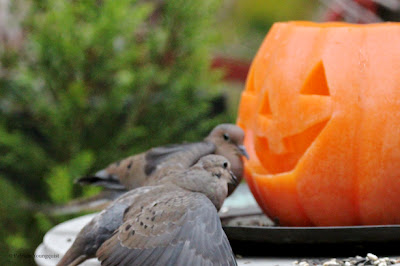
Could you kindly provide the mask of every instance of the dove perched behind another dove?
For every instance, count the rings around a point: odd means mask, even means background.
[[[172,167],[178,169],[187,169],[195,163],[202,157],[209,154],[214,154],[221,155],[227,158],[231,164],[233,172],[240,182],[243,174],[243,165],[242,156],[249,157],[243,145],[244,131],[239,127],[233,124],[222,124],[215,127],[206,138],[202,142],[171,145],[153,148],[147,151],[127,158],[111,164],[106,168],[98,172],[94,176],[84,177],[76,181],[81,184],[88,184],[102,186],[111,189],[117,189],[128,190],[142,186],[156,183],[152,178],[156,172],[165,167]],[[230,195],[236,186],[230,186],[229,191]]]
[[[237,180],[230,170],[230,164],[225,157],[217,155],[207,155],[187,170],[170,170],[168,175],[161,179],[159,185],[142,187],[127,192],[99,214],[81,230],[73,244],[58,265],[77,265],[96,255],[103,265],[237,265],[236,261],[228,240],[223,230],[217,213],[228,194],[228,183],[236,184]]]

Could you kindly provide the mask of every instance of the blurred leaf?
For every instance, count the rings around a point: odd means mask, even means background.
[[[49,176],[45,179],[48,185],[48,189],[51,199],[56,203],[65,203],[72,198],[73,194],[73,181],[76,177],[83,176],[90,168],[94,158],[91,152],[83,151],[76,155],[70,162],[65,165],[60,165],[55,167],[51,170]]]
[[[68,200],[72,198],[72,189],[71,176],[67,168],[63,166],[58,166],[53,168],[50,173],[46,180],[48,187],[49,194],[53,202],[58,203],[64,203],[68,201]]]
[[[41,232],[45,233],[49,230],[54,226],[54,224],[47,216],[42,213],[36,213],[35,216],[36,222],[38,227]]]
[[[81,176],[88,172],[88,171],[91,167],[94,161],[94,157],[92,152],[88,151],[82,151],[78,154],[69,162],[68,167],[70,176],[73,178]]]
[[[18,234],[16,235],[14,235],[7,237],[6,241],[7,245],[9,245],[11,249],[16,250],[21,250],[26,249],[27,245],[27,240],[22,236]]]

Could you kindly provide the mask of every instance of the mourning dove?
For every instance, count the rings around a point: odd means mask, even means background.
[[[185,170],[171,170],[165,178],[161,179],[158,185],[141,187],[127,192],[99,214],[81,230],[73,244],[58,265],[77,265],[89,258],[97,256],[103,265],[237,265],[228,240],[223,230],[217,213],[227,196],[228,190],[228,183],[238,183],[230,168],[230,164],[225,157],[217,155],[207,155],[199,160],[195,165]]]
[[[236,125],[230,124],[221,124],[214,128],[211,132],[202,142],[171,145],[153,148],[145,152],[131,156],[120,161],[111,164],[106,168],[98,172],[94,176],[84,177],[76,181],[81,184],[88,184],[102,186],[111,189],[117,189],[128,190],[142,186],[156,183],[152,179],[154,173],[165,167],[171,167],[182,169],[187,169],[199,160],[203,156],[210,154],[214,154],[221,155],[227,158],[231,164],[233,172],[240,182],[243,174],[243,165],[242,156],[249,157],[243,145],[244,131]],[[229,194],[236,188],[230,185]]]

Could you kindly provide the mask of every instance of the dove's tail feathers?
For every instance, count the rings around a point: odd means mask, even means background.
[[[104,187],[109,189],[120,190],[124,190],[126,189],[124,185],[122,185],[117,177],[108,173],[107,172],[106,170],[102,170],[98,172],[93,176],[88,176],[77,179],[75,182],[81,185],[91,185]]]
[[[124,186],[118,181],[111,179],[104,179],[100,177],[96,176],[87,176],[77,179],[75,182],[81,185],[89,185],[105,187],[105,188],[117,190],[126,190],[125,186]]]
[[[72,248],[68,250],[68,251],[63,257],[57,264],[56,266],[75,266],[80,264],[86,260],[90,258],[89,257],[83,254],[78,253],[79,251],[75,249],[72,246]]]
[[[122,195],[126,191],[118,190],[119,191],[111,190],[105,190],[94,196],[88,198],[82,199],[77,199],[70,202],[68,204],[55,206],[48,206],[40,208],[41,211],[46,213],[50,215],[63,215],[74,214],[84,212],[94,211],[98,211],[102,210],[108,206],[113,200]]]

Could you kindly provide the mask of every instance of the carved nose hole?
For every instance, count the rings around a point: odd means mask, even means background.
[[[261,103],[261,106],[259,112],[260,115],[265,115],[263,116],[269,117],[273,114],[272,113],[269,101],[268,92],[266,91],[263,97],[263,99]]]

